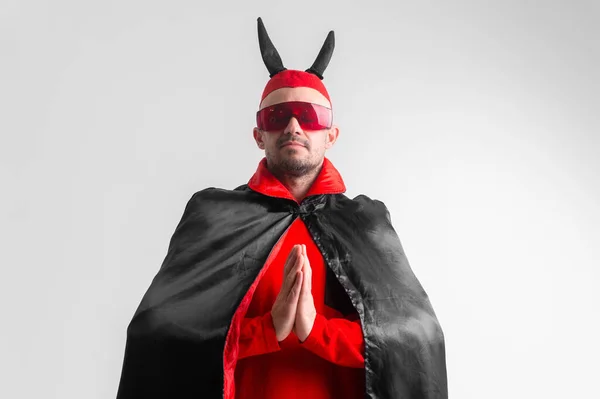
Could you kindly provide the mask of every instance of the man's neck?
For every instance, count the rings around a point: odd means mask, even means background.
[[[319,175],[322,165],[314,171],[306,175],[302,176],[297,176],[286,174],[282,174],[277,171],[270,171],[288,190],[296,200],[300,204]]]

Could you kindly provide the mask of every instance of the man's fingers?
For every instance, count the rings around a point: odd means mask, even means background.
[[[310,286],[309,286],[311,278],[311,274],[309,270],[309,266],[308,263],[305,258],[304,264],[302,270],[304,276],[303,283],[301,289],[301,294],[305,294],[310,293]]]
[[[312,269],[309,262],[307,255],[305,258],[305,266],[303,270],[306,276],[307,286],[308,291],[310,292],[312,288]]]
[[[302,256],[298,256],[291,269],[287,276],[284,279],[282,286],[282,290],[284,294],[287,294],[294,284],[295,279],[298,272],[302,270],[303,260]]]
[[[312,289],[312,272],[306,251],[303,245],[302,259],[303,257],[303,264],[302,271],[304,276],[303,283],[301,289],[301,294],[307,294],[311,293]]]
[[[284,278],[289,272],[291,268],[292,270],[292,265],[294,265],[298,255],[297,246],[298,245],[295,245],[290,252],[286,261],[284,268]]]
[[[300,294],[303,283],[303,273],[304,272],[300,271],[296,273],[295,277],[294,284],[291,288],[287,298],[289,302],[294,303],[296,303],[298,298]]]
[[[284,278],[289,274],[294,274],[294,266],[297,262],[299,258],[301,258],[302,251],[301,250],[301,245],[295,245],[290,252],[288,259],[284,268]]]

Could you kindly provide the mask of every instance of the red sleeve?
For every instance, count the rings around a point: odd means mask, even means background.
[[[302,346],[319,356],[337,365],[342,366],[356,368],[364,368],[364,338],[359,320],[352,321],[341,318],[326,319],[323,315],[317,314],[312,330],[305,341],[300,344]]]
[[[242,359],[250,356],[254,356],[281,350],[277,339],[275,329],[273,325],[271,313],[269,311],[266,315],[249,318],[243,318],[240,333],[238,359]]]

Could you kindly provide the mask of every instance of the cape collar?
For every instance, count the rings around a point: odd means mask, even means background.
[[[248,187],[253,190],[267,196],[289,199],[298,202],[289,191],[269,170],[267,166],[267,160],[265,156],[260,162],[255,173],[250,179],[248,183]],[[324,194],[336,194],[343,193],[347,190],[339,172],[325,156],[321,170],[305,197]]]

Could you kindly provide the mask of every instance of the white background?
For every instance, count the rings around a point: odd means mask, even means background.
[[[600,241],[600,4],[596,1],[532,1],[322,2],[80,1],[2,1],[0,9],[0,217],[1,261],[0,398],[110,398],[116,395],[122,365],[127,325],[167,252],[168,242],[191,194],[209,186],[232,189],[247,182],[264,154],[253,142],[254,117],[268,74],[259,53],[255,20],[260,15],[287,68],[304,70],[312,64],[329,30],[336,31],[336,47],[325,78],[341,133],[337,143],[326,155],[343,175],[350,198],[362,193],[386,203],[413,270],[427,291],[445,333],[450,397],[459,399],[532,398],[599,398],[600,351],[598,245]]]

